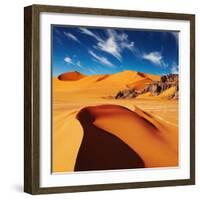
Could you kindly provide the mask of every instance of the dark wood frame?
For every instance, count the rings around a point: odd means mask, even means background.
[[[170,13],[134,11],[86,8],[70,7],[42,5],[33,5],[31,6],[25,7],[24,12],[24,191],[31,194],[61,193],[66,192],[74,192],[91,191],[134,188],[151,187],[171,186],[182,185],[190,185],[195,184],[195,15]],[[190,179],[179,180],[140,182],[93,185],[77,186],[55,187],[41,188],[39,182],[40,175],[39,164],[40,152],[39,145],[40,109],[39,97],[40,85],[39,78],[40,68],[39,63],[40,59],[39,46],[39,24],[40,12],[67,13],[87,14],[94,15],[121,16],[130,17],[134,17],[162,19],[187,20],[190,22],[190,85],[191,92],[190,97]]]

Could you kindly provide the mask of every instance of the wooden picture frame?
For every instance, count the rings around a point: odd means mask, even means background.
[[[31,194],[63,193],[66,192],[76,192],[91,191],[104,190],[123,189],[155,187],[185,185],[191,185],[195,183],[195,16],[191,14],[163,13],[157,12],[116,10],[89,8],[67,7],[60,6],[38,5],[34,5],[25,7],[24,12],[24,191]],[[164,180],[132,182],[96,184],[84,185],[76,185],[41,187],[40,182],[41,179],[40,162],[41,157],[40,152],[41,139],[40,141],[40,128],[41,124],[40,117],[41,110],[40,97],[40,83],[40,61],[41,57],[40,52],[40,27],[41,29],[40,17],[41,13],[55,13],[72,15],[77,14],[81,16],[87,15],[94,16],[105,16],[133,18],[152,19],[157,20],[161,19],[165,20],[184,21],[188,22],[190,26],[189,30],[190,40],[189,39],[190,64],[190,114],[189,118],[190,122],[190,127],[189,139],[190,137],[189,166],[189,178]]]

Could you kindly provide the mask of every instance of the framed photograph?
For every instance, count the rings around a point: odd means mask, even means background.
[[[190,14],[132,11],[39,5],[33,5],[25,8],[24,13],[24,73],[25,77],[24,88],[25,93],[24,106],[25,113],[24,122],[24,191],[31,194],[73,192],[149,187],[184,185],[190,185],[195,183],[195,16]]]

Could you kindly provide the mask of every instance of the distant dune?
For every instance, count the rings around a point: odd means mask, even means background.
[[[146,74],[129,70],[126,70],[121,72],[114,74],[91,75],[87,76],[75,71],[76,72],[68,72],[61,75],[53,78],[53,90],[55,95],[54,98],[58,100],[63,100],[69,98],[68,94],[70,95],[72,91],[76,91],[76,93],[80,95],[84,92],[84,96],[100,98],[113,97],[121,90],[128,88],[132,88],[134,87],[139,89],[145,87],[149,83],[153,81],[160,80],[160,76],[153,75],[149,74]],[[62,90],[66,92],[61,94]],[[58,92],[58,94],[55,93]],[[77,94],[72,94],[75,95]]]
[[[134,81],[133,83],[127,84],[127,87],[130,88],[134,88],[136,90],[142,90],[151,83],[153,82],[153,80],[147,77],[148,78],[144,78],[138,81]]]
[[[72,72],[70,72],[64,73],[58,76],[58,79],[62,81],[76,81],[81,79],[85,77],[86,76],[76,71]]]
[[[125,87],[129,84],[133,84],[132,83],[144,80],[146,80],[146,78],[148,78],[152,80],[156,80],[159,79],[160,81],[160,76],[154,76],[138,72],[130,70],[126,70],[115,74],[109,75],[109,76],[105,81],[105,83],[111,83],[119,85]]]

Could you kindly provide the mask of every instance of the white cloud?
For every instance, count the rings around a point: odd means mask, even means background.
[[[116,58],[121,61],[121,56],[120,51],[121,51],[118,45],[115,40],[115,38],[111,36],[112,37],[110,37],[105,41],[100,42],[97,44],[97,48],[108,53],[112,55]]]
[[[80,28],[81,33],[88,35],[94,38],[98,41],[102,41],[102,40],[99,36],[95,34],[91,31],[85,28]]]
[[[121,53],[124,49],[129,49],[127,50],[133,51],[134,46],[134,42],[130,42],[128,39],[128,35],[124,33],[118,33],[115,31],[111,29],[106,29],[107,37],[106,39],[101,38],[100,36],[85,28],[80,28],[81,32],[94,38],[97,40],[97,44],[94,47],[109,54],[110,54],[120,61],[121,61],[122,58]]]
[[[134,42],[130,42],[128,39],[128,35],[124,33],[120,34],[113,30],[109,29],[107,29],[108,38],[105,40],[99,41],[97,44],[97,48],[108,53],[112,55],[120,61],[121,61],[122,55],[121,57],[121,52],[125,49],[127,49],[131,51],[133,51],[134,46]]]
[[[148,53],[144,53],[142,57],[142,58],[147,60],[155,64],[160,66],[163,62],[163,58],[160,52],[158,52],[154,51],[156,52],[151,52],[147,54]]]
[[[122,48],[126,48],[130,50],[131,51],[133,51],[134,43],[135,42],[125,43],[127,42],[122,42],[121,44]]]
[[[173,74],[178,74],[179,70],[179,68],[177,64],[176,63],[172,63],[171,72]]]
[[[107,31],[110,37],[114,37],[116,42],[117,42],[121,50],[122,50],[126,48],[132,51],[134,47],[134,43],[133,41],[129,41],[128,36],[127,34],[123,33],[117,33],[115,30],[109,29]]]
[[[80,68],[84,68],[83,67],[80,61],[78,60],[74,61],[73,59],[68,56],[67,55],[64,59],[65,62],[69,64],[73,65]],[[74,57],[75,57],[75,56],[74,55]]]
[[[97,61],[104,65],[106,65],[110,67],[114,66],[108,59],[102,56],[99,56],[92,51],[90,50],[88,51],[90,55],[92,55],[95,59]]]
[[[64,32],[64,35],[73,40],[79,43],[80,43],[80,42],[76,36],[70,33]]]
[[[74,64],[71,58],[70,57],[66,57],[65,56],[64,61],[70,64]]]

